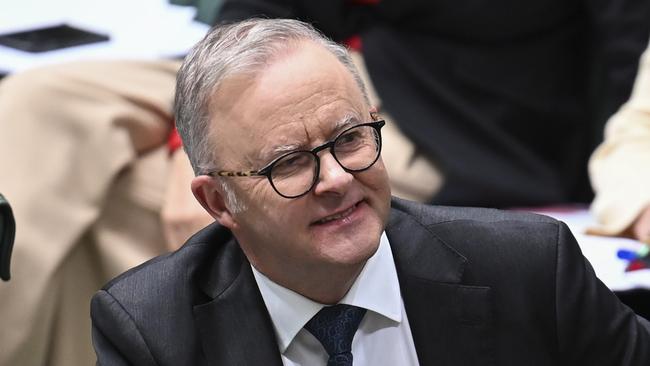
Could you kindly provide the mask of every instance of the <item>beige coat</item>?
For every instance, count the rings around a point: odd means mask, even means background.
[[[635,86],[629,101],[608,121],[605,132],[605,140],[592,155],[589,167],[592,184],[597,194],[591,208],[600,226],[596,229],[599,234],[614,235],[621,234],[650,203],[650,48],[647,49],[641,59]]]

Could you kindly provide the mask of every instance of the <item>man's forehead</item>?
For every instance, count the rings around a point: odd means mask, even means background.
[[[316,131],[323,135],[328,135],[363,118],[361,114],[366,108],[362,94],[349,70],[335,57],[321,46],[306,44],[301,48],[286,54],[253,74],[234,75],[225,80],[220,88],[215,93],[212,100],[213,109],[211,115],[217,115],[215,129],[228,133],[216,135],[227,137],[225,143],[235,142],[227,139],[240,140],[244,138],[248,139],[247,147],[240,147],[255,156],[263,157],[284,151],[291,151],[310,143],[311,136]]]
[[[212,104],[220,109],[232,109],[240,112],[252,110],[258,112],[262,116],[266,116],[283,107],[282,103],[296,104],[294,98],[301,98],[333,88],[338,89],[335,93],[338,97],[343,96],[354,98],[363,94],[350,70],[335,56],[323,46],[310,41],[301,41],[277,55],[270,57],[265,64],[250,70],[243,69],[228,76],[214,93],[211,99]],[[248,104],[248,108],[243,110],[238,107],[242,104]]]

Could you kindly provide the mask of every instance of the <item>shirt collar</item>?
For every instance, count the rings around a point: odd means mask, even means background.
[[[381,236],[378,250],[367,262],[359,275],[348,292],[339,303],[353,305],[367,309],[399,323],[402,321],[400,289],[395,266],[388,239],[384,231]],[[274,282],[251,266],[255,278],[271,318],[279,344],[280,353],[284,353],[300,330],[324,305],[311,300]]]

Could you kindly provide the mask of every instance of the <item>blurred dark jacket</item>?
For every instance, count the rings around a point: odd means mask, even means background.
[[[435,160],[445,176],[445,184],[432,202],[438,204],[508,207],[591,201],[592,197],[587,175],[587,159],[601,138],[605,120],[629,97],[640,54],[647,47],[650,30],[650,0],[467,0],[463,1],[415,0],[339,0],[317,1],[278,0],[224,0],[216,21],[233,21],[255,16],[295,18],[311,22],[325,34],[340,42],[356,35],[361,37],[362,50],[369,73],[386,110],[392,115],[402,130],[416,145],[420,152]]]

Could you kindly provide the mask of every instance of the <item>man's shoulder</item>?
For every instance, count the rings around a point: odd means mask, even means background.
[[[468,207],[437,206],[410,201],[394,197],[392,201],[393,216],[400,216],[404,215],[409,216],[423,226],[427,227],[436,225],[453,224],[480,225],[484,224],[491,225],[501,222],[518,222],[523,224],[528,223],[531,225],[542,224],[549,224],[558,225],[558,221],[550,217],[533,213],[521,211],[511,211],[488,208]]]
[[[119,275],[106,284],[102,289],[108,292],[122,302],[138,301],[138,297],[145,297],[149,294],[166,295],[173,296],[190,291],[195,288],[205,272],[210,270],[211,264],[221,251],[225,250],[232,238],[231,232],[215,223],[200,231],[188,240],[182,247],[175,251],[155,257]]]
[[[242,268],[238,248],[233,242],[231,232],[218,225],[212,224],[195,235],[177,251],[154,258],[120,275],[108,283],[91,300],[91,314],[94,336],[100,339],[110,339],[114,346],[138,360],[135,364],[154,364],[152,355],[164,355],[174,361],[169,364],[197,364],[186,360],[194,360],[200,353],[200,343],[197,338],[197,332],[194,311],[195,307],[209,302],[212,298],[206,289],[212,288],[215,281],[210,282],[215,267],[225,274],[233,272],[231,268]],[[176,345],[172,353],[169,348],[170,343]],[[231,265],[223,270],[224,261]],[[237,274],[229,276],[221,276],[228,280]]]
[[[560,245],[575,248],[577,244],[564,240],[570,232],[565,225],[550,217],[525,212],[478,208],[432,206],[402,200],[394,199],[390,223],[387,232],[397,260],[402,262],[402,268],[410,267],[409,271],[415,273],[426,273],[431,264],[442,265],[438,259],[444,257],[459,264],[464,269],[463,276],[467,284],[482,284],[488,286],[500,286],[503,280],[513,277],[525,278],[532,283],[553,283],[546,276],[552,276],[553,271],[547,270],[555,267]]]
[[[432,206],[393,198],[391,218],[387,229],[390,239],[394,238],[401,242],[407,242],[415,238],[426,238],[421,243],[437,242],[446,247],[452,248],[466,258],[493,257],[501,261],[504,257],[496,254],[505,251],[511,254],[510,259],[517,255],[526,256],[532,253],[552,259],[555,255],[561,236],[569,231],[566,225],[550,217],[526,212],[479,208]]]

